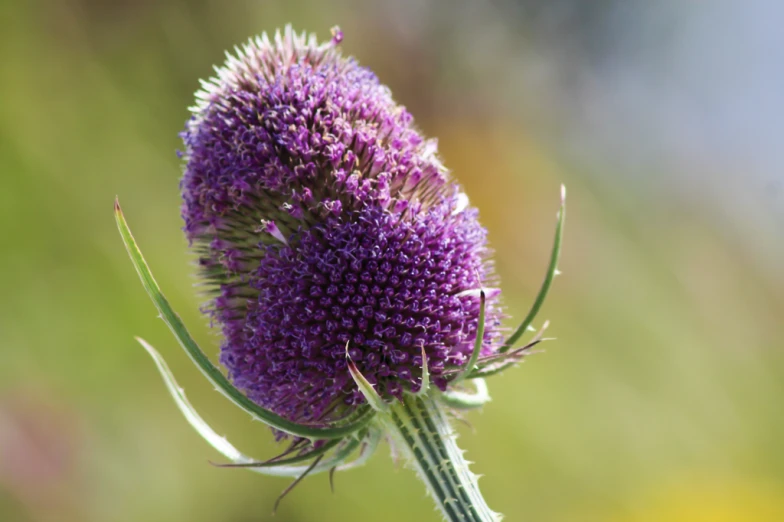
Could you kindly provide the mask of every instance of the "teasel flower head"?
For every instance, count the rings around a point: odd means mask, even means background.
[[[456,442],[446,412],[479,407],[490,400],[484,378],[514,366],[541,340],[546,323],[530,342],[517,346],[540,310],[557,271],[564,214],[564,188],[549,267],[531,310],[508,338],[501,338],[503,311],[485,230],[478,221],[478,213],[438,158],[436,141],[424,138],[410,116],[372,72],[339,53],[343,34],[336,28],[328,44],[287,28],[271,40],[264,35],[235,50],[199,92],[183,136],[182,217],[209,298],[204,310],[223,336],[219,356],[226,375],[203,353],[160,291],[116,201],[115,214],[121,236],[145,288],[182,347],[217,390],[256,419],[269,425],[290,444],[283,454],[261,463],[244,455],[206,424],[187,400],[157,350],[138,339],[153,358],[181,412],[202,437],[231,462],[225,466],[246,467],[259,473],[297,477],[292,486],[306,475],[361,465],[384,437],[408,457],[447,520],[483,522],[500,520],[485,502]]]
[[[478,216],[438,158],[436,141],[423,138],[409,114],[369,70],[344,57],[332,42],[322,45],[288,30],[271,42],[263,37],[247,42],[204,87],[183,136],[185,169],[182,182],[184,229],[199,257],[202,272],[214,294],[208,309],[225,336],[220,355],[234,384],[260,405],[296,422],[318,422],[342,417],[365,400],[347,369],[346,346],[352,361],[385,400],[401,399],[404,392],[419,390],[425,351],[432,382],[444,391],[448,385],[447,370],[463,367],[472,355],[480,309],[480,288],[488,294],[482,354],[490,355],[499,345],[501,309],[484,228],[478,223]]]

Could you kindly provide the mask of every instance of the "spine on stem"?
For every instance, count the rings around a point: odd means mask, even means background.
[[[501,515],[492,511],[484,500],[477,483],[477,477],[468,469],[468,463],[463,457],[463,452],[456,444],[456,437],[441,405],[431,396],[406,395],[404,401],[393,404],[386,419],[388,425],[387,429],[393,435],[401,452],[405,453],[417,471],[447,521],[452,522],[496,522],[501,520]]]

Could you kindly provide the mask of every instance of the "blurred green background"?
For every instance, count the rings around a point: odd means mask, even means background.
[[[288,481],[208,465],[219,458],[179,415],[151,361],[132,337],[142,335],[160,350],[203,415],[244,451],[262,458],[277,451],[267,428],[252,423],[209,387],[170,336],[139,284],[115,229],[111,208],[116,194],[163,289],[209,354],[216,354],[219,340],[202,319],[179,215],[177,140],[198,83],[234,44],[290,22],[327,40],[332,24],[344,28],[343,50],[373,69],[415,116],[426,134],[439,137],[443,158],[480,209],[493,244],[510,314],[523,315],[544,274],[561,181],[569,188],[569,207],[561,275],[544,311],[556,340],[520,367],[490,381],[493,402],[458,429],[489,503],[511,521],[680,521],[763,522],[784,520],[784,160],[780,149],[784,126],[784,37],[778,27],[784,8],[775,1],[676,2],[543,0],[354,2],[325,0],[257,1],[4,0],[0,10],[0,522],[269,521],[272,503]],[[284,501],[275,521],[437,520],[429,500],[411,472],[393,464],[384,445],[366,467],[338,475],[334,496],[324,475],[308,479]]]

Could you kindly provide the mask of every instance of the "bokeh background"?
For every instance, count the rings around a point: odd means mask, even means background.
[[[494,401],[459,431],[489,503],[511,520],[641,522],[665,521],[778,522],[784,520],[784,137],[784,7],[776,0],[690,2],[631,0],[497,0],[487,3],[462,0],[350,2],[342,0],[252,1],[4,0],[0,5],[0,516],[2,522],[269,521],[273,501],[287,481],[208,465],[219,458],[181,418],[148,357],[132,338],[139,334],[159,348],[204,416],[246,452],[262,457],[277,451],[267,430],[234,409],[201,378],[171,337],[142,290],[115,230],[111,203],[118,194],[135,233],[168,297],[210,355],[217,352],[218,340],[201,316],[179,214],[177,147],[193,91],[230,46],[290,22],[327,39],[334,23],[346,32],[343,49],[377,72],[428,135],[439,137],[442,155],[482,213],[495,249],[507,302],[514,317],[524,314],[544,274],[561,183],[568,185],[569,207],[561,272],[545,309],[555,340],[518,368],[490,381]],[[286,498],[274,521],[437,520],[429,500],[411,472],[395,466],[385,445],[366,467],[339,475],[333,495],[324,476],[312,477]]]

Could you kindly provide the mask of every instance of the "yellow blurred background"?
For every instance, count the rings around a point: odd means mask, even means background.
[[[561,271],[543,313],[552,323],[545,352],[489,382],[494,401],[458,429],[489,503],[511,521],[564,522],[784,522],[784,161],[779,143],[784,132],[784,37],[778,27],[784,8],[774,1],[677,2],[544,0],[352,2],[334,0],[251,1],[7,0],[0,2],[0,503],[1,522],[270,521],[273,501],[288,481],[208,465],[219,458],[181,418],[149,358],[132,338],[142,335],[161,351],[198,409],[241,449],[260,458],[276,452],[270,433],[215,393],[178,348],[141,288],[114,227],[111,204],[116,194],[163,289],[208,354],[216,355],[219,341],[201,316],[179,214],[177,139],[195,90],[232,45],[289,23],[327,39],[335,23],[345,31],[343,50],[374,70],[416,117],[425,134],[439,137],[442,156],[480,210],[490,233],[511,317],[524,314],[544,274],[561,181],[567,185],[569,207]],[[285,500],[274,521],[438,520],[414,473],[395,465],[385,444],[366,467],[337,475],[334,495],[325,476],[310,477]]]

